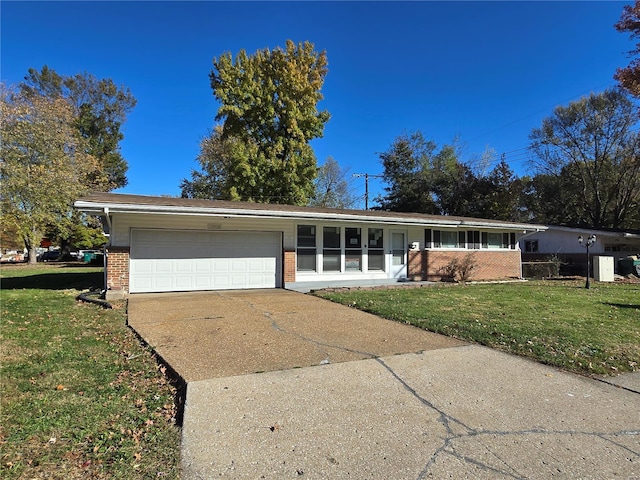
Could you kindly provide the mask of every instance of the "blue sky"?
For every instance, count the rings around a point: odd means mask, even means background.
[[[30,67],[39,69],[45,64],[64,75],[86,72],[129,86],[138,103],[125,125],[122,152],[129,163],[128,186],[117,192],[152,195],[180,195],[180,180],[190,177],[201,139],[213,127],[217,106],[208,82],[213,58],[227,51],[234,53],[283,46],[287,39],[313,42],[317,50],[326,50],[330,66],[319,107],[332,113],[323,138],[312,142],[319,165],[330,155],[352,173],[379,174],[383,170],[378,156],[400,135],[418,130],[441,146],[458,137],[463,147],[463,159],[477,166],[477,159],[488,146],[496,151],[496,163],[502,154],[519,175],[527,173],[528,135],[555,107],[616,85],[612,77],[616,68],[628,64],[633,41],[613,28],[627,2],[226,2],[1,2],[1,80],[9,85],[20,82]],[[370,179],[371,200],[384,186],[379,180]],[[351,181],[356,193],[364,195],[364,178]]]

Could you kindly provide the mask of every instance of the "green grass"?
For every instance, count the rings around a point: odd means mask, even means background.
[[[544,363],[584,374],[610,374],[640,370],[640,284],[614,284],[596,283],[589,291],[583,288],[584,282],[568,281],[438,286],[430,288],[405,288],[317,292],[321,296],[390,319],[414,325],[421,328],[538,360]]]
[[[1,478],[179,478],[179,429],[175,423],[174,388],[164,374],[164,367],[157,364],[152,354],[127,327],[124,304],[115,304],[111,311],[95,305],[76,301],[79,290],[102,285],[102,269],[59,265],[34,266],[16,265],[1,268],[0,312],[2,317],[1,350],[2,407],[0,412]]]

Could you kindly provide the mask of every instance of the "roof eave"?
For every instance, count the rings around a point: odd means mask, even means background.
[[[376,222],[375,223],[432,226],[448,226],[453,227],[462,226],[471,228],[476,227],[515,230],[545,230],[546,226],[536,225],[487,222],[475,220],[457,220],[442,218],[435,219],[417,218],[408,218],[387,216],[383,217],[366,215],[343,214],[336,212],[329,213],[319,212],[284,211],[275,211],[241,208],[220,208],[186,207],[163,205],[146,205],[78,200],[74,203],[74,207],[86,213],[97,215],[104,215],[108,211],[110,215],[114,213],[135,214],[145,213],[150,214],[177,214],[195,216],[214,216],[244,218],[270,218],[345,221]]]

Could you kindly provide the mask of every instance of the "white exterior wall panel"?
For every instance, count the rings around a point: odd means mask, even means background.
[[[211,217],[176,215],[144,215],[118,214],[114,220],[110,244],[118,246],[130,246],[131,228],[146,229],[159,229],[205,231],[246,231],[279,232],[283,234],[283,248],[291,248],[295,245],[294,221],[284,219],[258,219]]]

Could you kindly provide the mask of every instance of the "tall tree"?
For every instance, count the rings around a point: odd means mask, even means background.
[[[203,138],[200,143],[200,151],[196,159],[201,170],[191,170],[191,180],[183,179],[180,185],[183,198],[220,199],[229,199],[233,186],[234,176],[242,173],[233,171],[234,164],[233,159],[235,142],[233,137],[227,137],[226,142],[223,138],[223,125],[216,125],[209,135]]]
[[[640,208],[640,135],[634,130],[639,118],[637,109],[624,92],[618,89],[610,89],[602,93],[590,95],[565,107],[557,107],[552,116],[543,120],[542,127],[532,130],[530,148],[536,155],[537,174],[546,176],[538,183],[546,187],[539,194],[552,194],[544,200],[557,205],[557,188],[563,188],[563,195],[568,196],[561,208],[570,208],[571,215],[563,223],[570,223],[598,228],[638,228],[634,220],[636,213]]]
[[[454,141],[454,145],[445,145],[434,157],[432,164],[432,194],[435,198],[439,214],[457,216],[477,216],[477,210],[480,206],[477,200],[478,191],[477,186],[478,180],[472,169],[467,165],[461,162],[459,151]]]
[[[632,56],[640,54],[640,42],[637,41],[640,38],[640,0],[636,0],[635,4],[624,6],[620,20],[615,24],[615,28],[620,32],[628,32],[631,38],[637,40],[635,48],[628,53]],[[640,59],[634,58],[629,65],[623,68],[618,68],[614,77],[620,84],[624,88],[636,97],[640,97]]]
[[[343,169],[333,157],[328,157],[323,165],[318,168],[318,173],[315,182],[315,192],[309,204],[313,206],[342,209],[351,208],[356,204],[356,198],[352,192],[347,179],[348,169]]]
[[[29,253],[29,262],[36,263],[36,250],[45,232],[55,225],[66,228],[72,215],[72,203],[77,197],[87,193],[88,178],[100,181],[101,171],[95,159],[88,152],[86,141],[76,128],[73,108],[64,98],[54,98],[14,91],[2,88],[0,99],[0,123],[2,127],[2,140],[0,148],[0,179],[2,183],[1,201],[2,205],[2,223],[12,225],[20,234]]]
[[[386,195],[376,198],[382,210],[386,210],[406,212],[439,213],[438,207],[435,202],[432,191],[431,164],[432,158],[437,147],[433,141],[426,140],[420,130],[409,134],[404,134],[396,138],[388,150],[379,154],[383,167],[383,179],[388,185],[385,189]]]
[[[135,106],[136,101],[129,89],[123,86],[118,87],[111,79],[99,79],[88,73],[77,74],[73,76],[62,76],[46,65],[39,71],[31,68],[20,86],[24,95],[38,95],[54,99],[60,97],[65,98],[73,108],[75,116],[74,124],[86,142],[87,153],[97,159],[104,174],[89,180],[92,184],[91,190],[108,191],[125,186],[127,182],[126,174],[128,166],[120,151],[120,143],[124,136],[121,129],[128,115]]]
[[[527,215],[523,206],[523,191],[526,181],[517,177],[504,158],[501,160],[487,176],[478,178],[477,196],[478,194],[478,205],[477,216],[490,219],[509,221],[528,221]]]
[[[242,49],[235,58],[228,52],[214,59],[210,79],[214,96],[221,104],[216,116],[216,121],[223,121],[223,127],[217,140],[222,143],[219,156],[212,176],[206,171],[195,173],[192,182],[185,180],[183,185],[208,183],[214,198],[272,203],[306,205],[313,194],[317,163],[309,141],[322,136],[325,124],[329,118],[329,112],[318,111],[317,104],[323,97],[320,91],[327,72],[326,52],[315,52],[313,44],[307,42],[296,44],[288,39],[285,48],[263,49],[250,56]],[[190,195],[189,188],[183,189],[183,195]]]
[[[479,205],[477,199],[477,178],[469,166],[460,161],[460,154],[457,140],[450,145],[444,145],[439,151],[435,142],[426,140],[422,132],[418,131],[408,135],[400,135],[393,143],[389,150],[380,155],[384,170],[383,176],[388,185],[385,189],[387,193],[384,197],[377,197],[382,209],[386,210],[462,216],[471,216],[477,213]]]

